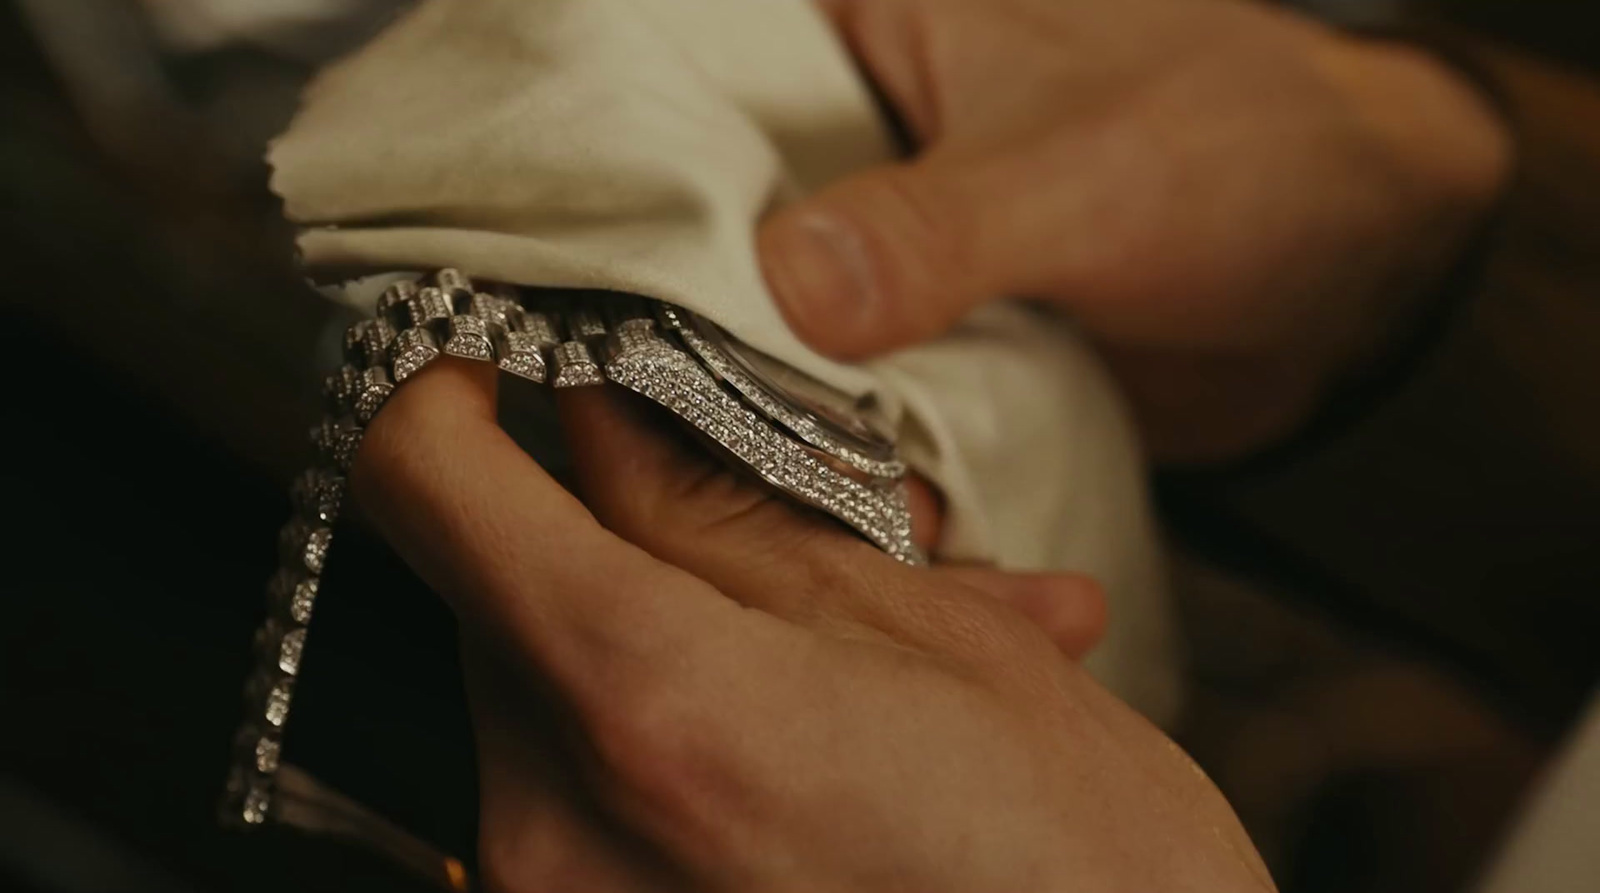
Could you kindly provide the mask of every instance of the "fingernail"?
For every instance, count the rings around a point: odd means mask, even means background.
[[[764,275],[780,309],[800,336],[825,348],[847,346],[856,342],[860,333],[870,331],[880,313],[882,301],[870,255],[858,231],[832,214],[820,211],[805,210],[775,222],[762,236],[761,251]]]

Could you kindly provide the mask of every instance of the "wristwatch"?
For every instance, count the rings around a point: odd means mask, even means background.
[[[445,354],[494,364],[506,373],[559,389],[615,383],[655,402],[677,416],[735,468],[747,471],[798,503],[820,510],[898,560],[919,565],[925,560],[913,542],[903,482],[907,470],[871,401],[856,400],[750,347],[703,316],[665,302],[616,293],[571,293],[475,283],[458,271],[446,268],[424,278],[392,284],[379,299],[375,316],[352,325],[344,340],[345,365],[325,383],[328,414],[312,433],[321,462],[297,479],[291,491],[295,514],[280,534],[280,565],[268,586],[268,616],[257,634],[257,666],[246,686],[246,709],[223,802],[223,820],[246,828],[276,822],[366,842],[451,890],[468,889],[461,863],[437,851],[282,760],[282,740],[322,574],[345,495],[345,481],[367,426],[398,387]]]

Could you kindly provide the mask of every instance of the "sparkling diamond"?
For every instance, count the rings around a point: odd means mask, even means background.
[[[285,559],[306,568],[313,574],[320,574],[331,542],[332,534],[331,528],[296,518],[288,523],[280,533],[280,544]]]
[[[607,333],[607,329],[600,315],[589,307],[576,307],[567,314],[567,322],[570,336],[573,340],[586,341],[603,336]]]
[[[269,818],[271,805],[270,787],[264,779],[256,782],[250,786],[244,797],[240,811],[240,816],[246,824],[257,825],[262,824]]]
[[[346,355],[351,362],[363,367],[380,367],[386,363],[389,355],[389,350],[396,338],[396,330],[386,317],[381,316],[366,321],[366,326],[360,331],[357,344],[351,345],[347,335]]]
[[[385,369],[380,366],[374,366],[363,371],[355,382],[352,408],[357,419],[365,423],[373,419],[394,390],[394,383]]]
[[[318,581],[314,578],[301,581],[295,585],[289,600],[288,610],[290,617],[298,623],[303,624],[309,623],[312,616],[318,588]]]
[[[546,364],[539,345],[534,336],[524,332],[513,331],[504,334],[497,341],[498,367],[510,373],[540,383],[545,381],[547,370]]]
[[[451,300],[441,289],[434,287],[424,287],[407,303],[410,325],[420,327],[434,321],[450,319],[452,312]]]
[[[312,430],[312,439],[314,444],[327,461],[343,469],[347,469],[361,443],[362,429],[351,419],[341,419],[325,418],[320,425]]]
[[[284,679],[277,682],[268,693],[263,713],[264,717],[268,723],[275,727],[281,727],[287,719],[292,697],[292,679]]]
[[[511,301],[488,294],[478,293],[471,298],[468,307],[468,313],[477,318],[482,320],[497,332],[504,332],[515,329],[519,325],[520,307]]]
[[[610,359],[605,372],[612,380],[665,405],[702,430],[768,480],[835,514],[885,551],[905,561],[917,561],[917,555],[907,533],[889,530],[882,519],[896,516],[892,508],[903,505],[903,497],[871,490],[820,462],[798,444],[774,430],[751,409],[722,390],[706,369],[679,351],[625,350]]]
[[[292,630],[284,634],[280,642],[278,661],[279,668],[284,672],[291,675],[297,674],[305,642],[306,630],[302,628]]]
[[[439,354],[434,336],[425,327],[406,328],[397,335],[392,348],[394,357],[393,376],[396,383],[403,382],[433,361]]]
[[[537,311],[529,311],[523,314],[522,323],[522,331],[534,345],[542,347],[553,347],[560,342],[553,322],[547,314]]]
[[[305,549],[305,562],[308,569],[313,573],[319,574],[322,570],[331,541],[332,530],[323,526],[313,531],[307,541]]]
[[[587,345],[580,341],[567,341],[558,345],[554,352],[554,365],[555,373],[552,383],[553,388],[561,388],[599,385],[605,382],[605,375],[595,363]]]
[[[347,328],[344,334],[343,346],[346,358],[350,362],[355,363],[361,359],[363,353],[362,344],[367,332],[376,320],[364,319],[357,322]]]
[[[313,469],[302,474],[294,483],[291,489],[291,497],[297,511],[303,518],[317,520],[331,525],[336,519],[344,494],[344,478],[336,473],[326,469]]]
[[[377,310],[380,315],[387,314],[401,308],[417,295],[419,288],[417,282],[408,280],[395,283],[389,286],[380,296],[377,303]]]
[[[359,376],[359,370],[353,365],[347,364],[324,380],[323,389],[324,399],[331,410],[338,413],[347,411],[355,392],[356,382]]]
[[[449,318],[449,336],[442,350],[446,353],[455,356],[486,361],[493,358],[493,350],[488,335],[488,326],[484,320],[472,315],[462,315]]]
[[[270,737],[262,736],[256,742],[254,749],[255,764],[258,771],[263,773],[270,774],[276,772],[280,764],[281,746],[279,741]]]
[[[472,293],[473,287],[471,280],[459,270],[454,268],[441,268],[433,277],[439,289],[447,295],[468,295]]]
[[[742,396],[767,416],[785,427],[810,444],[838,458],[851,466],[876,477],[899,480],[906,472],[906,466],[899,459],[881,460],[867,456],[841,442],[819,427],[812,421],[771,396],[766,389],[728,359],[723,351],[710,343],[674,311],[668,311],[664,317],[685,343],[716,375],[733,386]]]

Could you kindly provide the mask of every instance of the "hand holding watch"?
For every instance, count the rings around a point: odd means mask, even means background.
[[[465,889],[461,865],[282,760],[282,737],[333,531],[345,498],[345,481],[365,429],[395,390],[443,354],[495,364],[509,374],[557,388],[619,384],[665,407],[736,468],[744,469],[795,501],[830,515],[885,552],[913,565],[926,562],[911,538],[911,522],[903,485],[906,469],[882,420],[867,406],[747,346],[708,319],[672,304],[626,295],[585,295],[583,300],[545,290],[477,286],[457,270],[445,269],[420,280],[396,283],[381,296],[375,317],[357,323],[345,334],[345,365],[326,381],[329,413],[313,433],[322,462],[298,478],[292,491],[295,516],[281,531],[281,564],[268,586],[269,615],[257,634],[258,664],[246,688],[247,714],[241,726],[223,808],[225,820],[250,827],[276,821],[317,832],[341,834],[368,843],[451,889]]]

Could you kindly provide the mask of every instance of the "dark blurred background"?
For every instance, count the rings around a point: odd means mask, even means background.
[[[267,188],[262,145],[288,121],[300,86],[320,64],[358,44],[404,5],[386,0],[0,0],[0,217],[6,350],[4,574],[0,586],[0,891],[407,890],[413,883],[359,852],[281,835],[242,836],[219,829],[213,818],[277,527],[288,511],[282,485],[310,454],[303,438],[344,316],[295,277],[289,233]],[[1443,350],[1438,372],[1424,372],[1348,443],[1286,473],[1158,479],[1192,661],[1191,708],[1179,735],[1232,799],[1289,893],[1463,890],[1600,673],[1600,431],[1595,420],[1600,292],[1506,287]],[[341,595],[320,606],[287,747],[298,761],[426,838],[463,854],[472,852],[474,780],[448,615],[387,551],[355,531],[342,533],[327,583]],[[1406,14],[1447,21],[1546,61],[1569,82],[1596,74],[1600,27],[1589,3],[1442,2],[1433,6],[1322,0],[1311,11],[1358,25]],[[1542,266],[1594,271],[1539,222],[1568,220],[1600,175],[1600,121],[1566,123],[1577,134],[1550,151],[1558,170],[1521,212],[1523,249]]]

